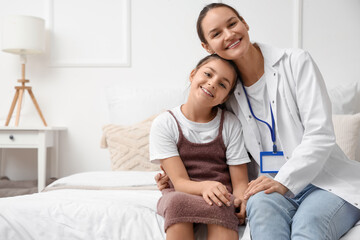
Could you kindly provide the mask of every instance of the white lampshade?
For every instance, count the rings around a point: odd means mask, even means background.
[[[39,54],[44,52],[45,42],[45,21],[41,18],[30,16],[25,16],[13,15],[4,17],[3,21],[2,42],[2,50],[6,52],[23,55],[34,54]]]

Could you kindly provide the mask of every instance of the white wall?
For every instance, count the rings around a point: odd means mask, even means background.
[[[42,111],[49,125],[67,127],[67,132],[61,135],[61,143],[59,170],[61,176],[83,171],[110,170],[110,163],[108,151],[99,147],[102,125],[112,122],[123,124],[135,123],[162,109],[171,107],[179,98],[170,102],[173,93],[179,91],[181,96],[187,85],[187,77],[191,69],[201,57],[205,55],[197,38],[195,26],[197,15],[204,5],[212,1],[176,0],[131,0],[130,15],[130,50],[131,56],[130,67],[50,67],[50,52],[40,56],[29,56],[27,67],[27,75]],[[356,0],[304,0],[303,47],[311,52],[323,73],[328,85],[360,79],[360,46],[360,2]],[[232,5],[243,15],[250,27],[251,39],[276,45],[282,47],[289,47],[293,46],[294,18],[294,1],[282,0],[227,0],[222,2]],[[20,75],[20,67],[17,56],[0,52],[0,124],[4,125],[14,92],[14,86]],[[6,153],[8,161],[6,175],[13,179],[36,179],[36,150],[8,150]],[[0,16],[11,14],[31,15],[48,18],[48,0],[0,0]],[[26,97],[19,125],[42,125],[36,112],[30,99]],[[108,16],[94,8],[86,11],[93,11],[94,17],[103,20]],[[79,0],[70,7],[79,8],[79,18],[81,18],[81,7],[89,7],[89,5],[79,6]],[[92,1],[92,4],[110,4],[112,0]],[[84,40],[83,45],[93,50],[89,42]],[[91,26],[84,26],[78,30],[85,29],[90,32]],[[114,51],[119,50],[119,46],[114,45]],[[99,43],[104,39],[99,36]]]
[[[360,81],[360,0],[304,0],[304,23],[303,36],[304,48],[308,50],[316,61],[321,71],[328,86],[331,88],[343,83],[348,83],[352,81]]]

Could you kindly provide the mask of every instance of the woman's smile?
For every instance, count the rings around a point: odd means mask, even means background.
[[[230,43],[226,48],[226,49],[230,49],[235,48],[240,45],[241,39],[237,39],[239,40],[236,40]]]

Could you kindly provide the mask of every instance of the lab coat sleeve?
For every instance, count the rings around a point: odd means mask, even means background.
[[[322,171],[324,166],[336,144],[331,115],[331,105],[323,78],[318,68],[311,57],[306,51],[303,51],[295,56],[291,56],[293,77],[295,82],[295,98],[297,103],[299,116],[304,130],[301,142],[294,150],[288,160],[279,171],[275,178],[279,182],[288,188],[292,194],[296,195],[305,187]],[[290,130],[287,134],[291,134]]]

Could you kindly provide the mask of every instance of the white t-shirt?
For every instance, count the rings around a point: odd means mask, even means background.
[[[272,123],[270,106],[270,102],[268,94],[267,87],[264,74],[258,81],[249,87],[245,87],[254,115],[258,118],[267,122],[272,128]],[[273,151],[273,144],[269,127],[264,123],[257,120],[256,121],[258,127],[263,151]],[[277,150],[282,152],[282,147],[278,140],[276,142]],[[273,173],[267,174],[261,174],[259,171],[259,175],[265,175],[269,177],[273,178],[277,175]],[[275,125],[276,138],[277,136],[277,129]]]
[[[160,163],[160,159],[165,159],[170,157],[179,156],[177,145],[179,137],[179,130],[176,122],[173,116],[168,112],[164,112],[153,121],[150,133],[150,141],[149,145],[150,155],[150,161],[154,163]],[[236,116],[230,112],[226,111],[224,115],[224,120],[222,134],[223,139],[226,150],[227,165],[237,165],[250,162],[244,143],[242,129],[240,122]],[[181,111],[180,106],[171,109],[179,123],[184,136],[189,141],[195,143],[207,143],[215,139],[218,135],[222,111],[219,107],[216,117],[208,123],[199,123],[188,120]]]
[[[258,118],[268,123],[272,128],[272,123],[270,106],[270,102],[268,94],[267,87],[264,74],[258,81],[249,87],[245,87],[254,115]],[[257,120],[256,121],[259,131],[263,151],[273,151],[273,144],[269,127],[264,123]],[[280,141],[276,141],[277,149],[281,151],[281,146],[279,142]],[[275,131],[277,129],[275,125]],[[276,138],[277,136],[277,131],[276,131]]]

